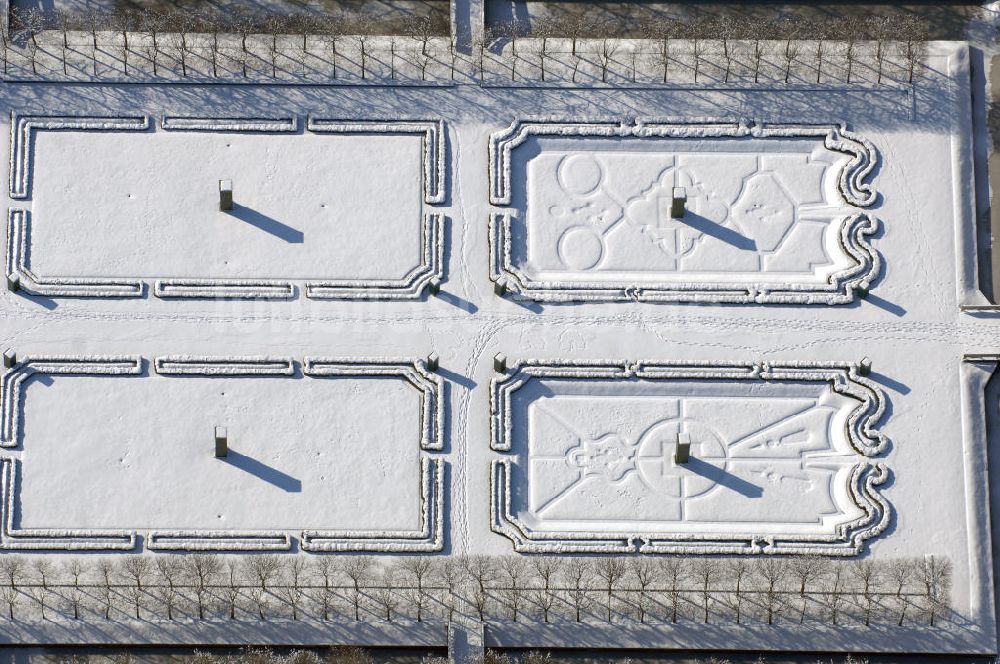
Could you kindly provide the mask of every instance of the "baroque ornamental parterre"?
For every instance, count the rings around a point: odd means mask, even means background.
[[[870,180],[879,158],[872,143],[841,125],[786,125],[749,122],[681,121],[588,122],[519,120],[489,137],[490,203],[503,209],[490,214],[491,276],[499,291],[517,298],[547,302],[596,301],[846,304],[868,288],[881,271],[881,259],[870,243],[881,227],[879,220],[863,210],[877,203],[878,195]],[[685,198],[683,215],[673,215],[671,197],[679,191]]]
[[[705,364],[613,361],[524,360],[492,380],[492,449],[502,455],[493,461],[491,503],[493,530],[511,539],[516,551],[527,553],[672,553],[856,555],[891,523],[892,509],[879,490],[890,474],[879,458],[890,443],[876,427],[885,412],[885,397],[875,384],[858,374],[857,365],[830,363]],[[690,457],[678,460],[677,449],[683,440],[690,445]]]

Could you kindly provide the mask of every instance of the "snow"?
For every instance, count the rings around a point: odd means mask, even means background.
[[[288,530],[302,529],[303,549],[361,548],[390,551],[410,544],[413,550],[439,550],[440,505],[438,499],[441,470],[420,451],[440,449],[438,404],[440,385],[418,366],[402,362],[307,359],[300,375],[290,360],[273,359],[168,357],[155,360],[155,373],[142,373],[142,360],[132,358],[133,370],[123,374],[120,361],[88,364],[86,376],[77,365],[44,358],[22,358],[17,370],[27,376],[8,382],[4,403],[16,412],[7,445],[25,447],[19,459],[8,463],[8,502],[16,496],[18,517],[7,533],[11,538],[42,539],[52,548],[97,548],[110,537],[131,544],[136,530],[149,530],[149,548],[196,549],[255,549],[255,538],[273,548],[276,541],[289,548]],[[214,457],[214,433],[218,425],[226,428],[230,449],[224,460]],[[379,403],[394,415],[375,422],[366,416],[367,404]],[[353,489],[388,484],[397,490],[367,498]],[[64,420],[47,416],[60,411],[74,423],[74,434],[67,437]],[[89,500],[79,501],[80,486],[91,486]]]
[[[46,293],[60,294],[60,286],[79,286],[79,278],[94,280],[99,291],[111,284],[132,283],[134,295],[142,294],[141,280],[162,279],[156,290],[171,296],[206,296],[204,289],[186,293],[184,289],[211,281],[215,287],[248,285],[253,296],[268,296],[267,286],[288,297],[293,287],[275,278],[309,280],[312,288],[354,288],[370,295],[372,290],[413,283],[412,271],[430,262],[422,199],[440,201],[436,123],[364,126],[314,121],[306,134],[296,133],[297,122],[196,122],[186,118],[164,118],[158,131],[143,131],[152,124],[148,118],[80,121],[74,118],[18,118],[11,196],[31,196],[32,211],[20,224],[31,243],[25,270],[40,283],[51,281]],[[236,204],[231,212],[218,209],[218,181],[234,181]],[[64,153],[91,155],[87,162],[59,158]],[[378,245],[378,260],[372,260],[366,246]]]
[[[997,406],[982,393],[994,361],[962,362],[964,353],[1000,354],[994,309],[970,315],[959,306],[986,304],[976,285],[974,224],[967,51],[960,45],[936,43],[926,79],[914,86],[641,88],[405,87],[14,85],[0,87],[4,108],[19,116],[147,118],[148,129],[36,131],[30,188],[11,191],[12,218],[8,268],[26,266],[23,292],[0,294],[0,341],[42,368],[27,382],[5,382],[4,487],[19,493],[3,505],[13,524],[1,541],[13,549],[89,540],[100,548],[197,548],[197,540],[215,547],[316,549],[513,554],[516,542],[492,529],[497,496],[489,484],[493,463],[511,459],[511,505],[545,533],[577,532],[585,541],[689,532],[761,537],[748,548],[764,553],[771,535],[829,535],[863,511],[850,495],[858,486],[887,502],[887,523],[847,547],[878,558],[944,556],[954,564],[954,603],[965,622],[961,635],[918,648],[989,652],[996,648],[986,476],[985,416]],[[716,486],[698,519],[678,519],[658,497],[670,489],[645,484],[637,467],[567,503],[559,520],[537,511],[557,490],[544,465],[526,465],[543,443],[542,409],[573,420],[575,438],[553,454],[571,456],[603,440],[628,448],[662,425],[668,447],[683,406],[704,411],[690,435],[747,440],[752,430],[778,425],[823,453],[825,492],[809,503],[763,489],[759,500]],[[701,252],[664,261],[649,233],[663,226],[660,208],[639,209],[643,191],[675,180],[667,168],[682,163],[698,175],[691,187],[718,196],[718,208],[699,214],[722,225],[753,175],[759,203],[774,203],[778,190],[794,195],[777,220],[800,219],[811,205],[810,241],[760,224],[745,255],[700,236]],[[574,192],[592,192],[595,178],[606,208],[630,210],[638,222],[606,270],[589,235],[563,265],[553,207],[572,207]],[[797,303],[642,302],[605,293],[688,283],[707,292],[738,281],[754,301],[769,288],[805,293],[854,262],[863,265],[855,288],[847,282]],[[610,366],[611,376],[573,375],[529,383],[514,411],[532,424],[513,429],[509,451],[490,439],[501,415],[491,408],[492,380],[508,378],[527,362]],[[490,137],[525,122],[627,127],[626,135],[533,137],[512,152],[510,200],[499,197]],[[713,118],[721,127],[822,126],[812,136],[638,136],[633,129],[666,116],[679,127]],[[234,448],[302,484],[292,492],[212,456],[214,426],[227,426]],[[218,211],[217,180],[233,179],[237,201],[303,234],[295,243]],[[164,118],[296,119],[297,131],[170,130]],[[405,375],[317,376],[309,358],[372,359],[408,367]],[[869,438],[891,442],[859,448],[842,425],[863,402],[838,387],[870,384],[886,412],[866,411]],[[238,358],[240,376],[162,374],[156,358]],[[831,128],[874,148],[878,165],[842,183],[856,156],[829,146]],[[835,372],[838,378],[771,381],[763,365]],[[111,357],[142,358],[135,375],[94,375],[93,364]],[[691,366],[689,377],[656,379],[640,390],[642,367]],[[440,119],[440,143],[423,129],[400,134],[374,127]],[[192,295],[225,292],[253,299],[169,298],[171,284],[196,282]],[[311,131],[307,117],[366,125],[360,133]],[[510,270],[498,261],[497,217],[511,223]],[[859,484],[846,468],[882,463],[885,481]],[[869,215],[874,223],[845,244],[842,223],[854,215]],[[748,378],[723,380],[710,374],[716,364],[746,368]],[[92,358],[86,376],[58,370],[66,358]],[[582,283],[603,295],[581,303],[562,296]],[[756,255],[791,241],[786,264]],[[782,462],[800,471],[809,465],[791,443]],[[730,648],[762,640],[727,632],[719,636]],[[524,287],[555,282],[553,302]],[[508,271],[505,298],[495,294],[498,265]],[[635,487],[625,500],[606,487],[619,480]],[[850,367],[868,356],[874,368],[867,380]],[[722,250],[758,266],[731,270]],[[421,363],[431,352],[441,356],[436,377]],[[62,532],[18,539],[18,527]],[[802,406],[803,423],[788,424],[792,401]],[[502,377],[493,368],[497,352],[510,358]],[[23,391],[23,410],[9,410],[10,394]],[[310,297],[313,280],[337,297]],[[439,296],[426,291],[436,275],[444,281]],[[746,469],[738,479],[760,487],[762,481]]]
[[[515,207],[516,214],[494,219],[495,273],[498,279],[510,278],[530,298],[548,301],[622,299],[727,302],[841,303],[851,301],[855,289],[866,288],[879,270],[879,259],[866,239],[878,229],[878,222],[860,210],[875,202],[876,191],[866,179],[878,164],[874,147],[842,127],[722,125],[696,122],[626,124],[517,123],[491,137],[491,201]],[[675,187],[685,192],[685,217],[674,220],[669,208]]]
[[[884,531],[891,517],[878,487],[889,477],[884,465],[867,460],[882,453],[889,443],[873,426],[885,409],[877,387],[857,375],[853,368],[794,366],[646,365],[626,367],[548,363],[518,367],[511,377],[494,381],[494,410],[500,416],[491,447],[511,455],[494,463],[494,528],[514,539],[517,550],[526,552],[793,553],[857,555],[864,541]],[[691,460],[680,462],[674,452],[682,434],[691,440]]]

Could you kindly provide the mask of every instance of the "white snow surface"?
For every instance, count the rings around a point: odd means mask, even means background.
[[[383,543],[370,550],[451,553],[515,554],[515,541],[491,529],[499,505],[539,532],[571,534],[578,551],[617,538],[631,555],[657,555],[657,538],[681,534],[709,544],[729,536],[747,538],[738,555],[765,555],[788,534],[802,550],[836,546],[839,555],[944,556],[954,564],[954,603],[971,633],[960,648],[996,649],[987,491],[985,416],[998,407],[983,394],[995,360],[962,361],[965,354],[1000,355],[1000,326],[976,283],[967,49],[938,42],[917,85],[651,89],[451,87],[363,88],[33,84],[0,86],[4,109],[22,116],[149,118],[149,127],[135,131],[54,129],[33,132],[26,196],[12,189],[8,205],[31,214],[22,292],[0,292],[0,341],[38,372],[6,384],[2,458],[18,493],[5,503],[4,545],[18,549],[18,530],[68,538],[109,533],[146,540],[157,531],[260,534],[301,540],[307,530]],[[518,122],[694,125],[705,123],[842,127],[874,146],[878,164],[860,180],[878,191],[871,201],[849,200],[837,183],[854,158],[814,137],[561,137],[531,139],[513,152],[510,204],[496,204],[489,138]],[[150,282],[289,282],[298,287],[272,299],[160,298]],[[157,357],[278,358],[278,368],[227,375],[160,372]],[[576,367],[562,378],[532,379],[515,398],[507,438],[498,438],[494,381],[515,380],[526,362]],[[297,119],[294,131],[166,130],[162,117]],[[403,375],[310,375],[308,358],[367,359],[410,367]],[[371,297],[387,280],[430,279],[440,250],[442,292],[417,299]],[[106,358],[142,358],[133,373],[106,375],[58,370],[60,358]],[[669,219],[660,190],[685,185],[702,230]],[[678,433],[688,433],[708,475],[671,463]],[[442,155],[418,134],[394,132],[393,123],[441,121]],[[348,134],[312,132],[309,117],[373,123],[371,130]],[[501,276],[494,215],[510,215],[512,261]],[[342,280],[362,296],[309,297],[309,280]],[[236,202],[254,216],[229,215],[218,210],[219,179],[233,179]],[[226,426],[238,461],[213,458],[215,426]],[[509,496],[491,482],[501,461],[514,463]],[[147,284],[116,299],[102,296],[114,280]],[[878,222],[852,236],[843,225],[857,214]],[[874,509],[854,540],[837,527],[864,517]],[[434,214],[445,215],[444,233],[421,236]],[[438,159],[444,165],[443,198],[433,196]],[[770,376],[783,368],[804,373],[787,384]],[[431,353],[440,357],[437,377],[423,369]],[[867,379],[854,367],[864,356],[873,362]],[[667,296],[642,301],[651,283]],[[768,299],[772,288],[799,299]],[[440,426],[440,449],[426,427]],[[856,270],[829,287],[831,274]],[[26,297],[35,280],[46,294]],[[499,297],[490,275],[507,283]]]

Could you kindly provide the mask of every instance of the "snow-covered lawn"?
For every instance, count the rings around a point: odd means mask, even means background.
[[[480,86],[474,70],[453,85],[378,87],[16,84],[0,87],[3,108],[15,112],[7,267],[22,289],[0,295],[0,339],[18,355],[6,378],[3,446],[5,545],[16,550],[90,541],[157,555],[156,548],[272,548],[516,555],[538,533],[558,552],[613,541],[623,550],[671,550],[693,533],[757,557],[792,549],[885,558],[936,556],[954,566],[953,599],[964,636],[920,649],[995,650],[985,419],[996,412],[996,387],[987,388],[1000,348],[995,312],[978,290],[968,51],[961,45],[937,43],[916,84],[737,82],[667,86],[566,85],[506,87],[497,75]],[[139,118],[134,129],[38,129],[18,148],[24,118]],[[128,376],[51,369],[110,358],[144,358]],[[557,136],[528,138],[501,159],[503,136],[531,125],[555,127]],[[226,427],[239,463],[212,457],[216,426]],[[359,358],[396,365],[402,375],[338,370]],[[231,215],[217,209],[219,179],[232,179],[239,208]],[[296,130],[240,131],[212,123],[286,122]],[[307,125],[309,117],[370,127],[354,133]],[[241,366],[222,376],[176,369],[223,362]],[[689,197],[686,217],[668,214],[675,185]],[[686,433],[694,464],[681,469],[672,453]],[[163,118],[204,118],[199,131],[164,127]],[[760,642],[726,632],[730,649]],[[529,525],[505,529],[507,507]],[[555,371],[527,381],[525,366]],[[497,395],[506,387],[514,397],[509,412]]]

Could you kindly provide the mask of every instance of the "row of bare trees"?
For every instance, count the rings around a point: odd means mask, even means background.
[[[936,625],[950,614],[951,565],[941,558],[842,561],[807,556],[786,558],[634,557],[493,557],[487,556],[409,557],[390,560],[363,556],[310,558],[269,554],[238,556],[204,555],[132,555],[121,557],[77,557],[57,565],[48,557],[30,558],[9,554],[0,556],[0,604],[7,619],[230,619],[451,620],[460,615],[482,620],[605,622],[774,622],[779,621],[914,625]]]
[[[891,59],[900,60],[908,82],[913,83],[926,56],[926,44],[931,34],[925,20],[910,14],[832,16],[821,22],[792,16],[761,17],[721,15],[682,20],[662,18],[645,22],[628,36],[647,40],[654,47],[645,53],[659,61],[663,84],[671,80],[671,67],[686,59],[693,69],[695,83],[707,63],[720,68],[722,82],[728,82],[737,70],[742,70],[755,82],[759,82],[768,62],[780,67],[784,83],[790,82],[795,64],[810,62],[818,84],[831,74],[832,60],[841,60],[836,73],[847,83],[853,83],[863,67],[875,71],[875,83],[882,83]],[[519,57],[518,43],[528,38],[538,44],[534,54],[541,80],[546,80],[547,61],[557,54],[552,45],[558,40],[568,40],[570,53],[577,61],[572,73],[575,80],[585,43],[597,58],[603,82],[616,59],[622,59],[634,78],[642,51],[623,48],[621,21],[593,20],[584,15],[567,15],[493,24],[487,28],[483,49],[504,41],[509,45],[512,72],[516,72]],[[676,51],[679,40],[687,43],[688,53],[683,56]]]
[[[0,35],[0,55],[6,75],[15,59],[29,66],[33,75],[60,73],[67,77],[73,72],[99,77],[99,65],[110,55],[125,77],[141,75],[161,76],[166,68],[177,69],[183,79],[190,75],[197,61],[206,66],[214,78],[234,69],[245,77],[256,65],[269,64],[272,76],[278,76],[278,63],[290,42],[300,45],[300,56],[308,56],[313,48],[332,59],[330,76],[337,79],[338,61],[346,47],[360,52],[361,79],[368,78],[367,63],[371,41],[388,29],[393,52],[398,38],[417,41],[422,58],[420,65],[425,72],[430,60],[429,45],[433,38],[448,35],[448,24],[439,16],[411,15],[389,24],[368,14],[268,13],[245,11],[144,10],[129,8],[80,12],[56,10],[50,14],[35,8],[13,10],[10,21],[10,32]],[[236,37],[236,49],[224,42],[226,36]],[[89,60],[89,72],[79,65],[81,60]],[[54,34],[59,38],[44,41],[41,36]],[[86,49],[76,37],[86,35]],[[39,65],[46,60],[50,65],[44,72]],[[391,62],[393,77],[397,63]],[[51,63],[60,65],[54,71]]]
[[[256,646],[247,646],[235,652],[219,652],[196,650],[189,654],[173,652],[168,661],[181,664],[375,664],[375,658],[365,649],[349,646],[336,646],[313,649],[297,649],[283,652]],[[101,654],[53,654],[46,657],[45,661],[57,664],[137,664],[149,662],[149,657],[137,649]],[[554,664],[549,658],[536,656],[524,659],[524,664]],[[447,658],[424,657],[420,664],[448,664]]]
[[[300,649],[285,653],[259,647],[245,647],[234,653],[198,651],[186,656],[176,652],[171,654],[169,661],[186,664],[375,664],[375,659],[368,651],[355,647],[334,646],[315,650]],[[547,651],[509,652],[487,648],[483,658],[484,664],[557,664],[565,659],[556,659]],[[138,664],[149,660],[127,651],[105,655],[99,660],[87,655],[51,655],[45,660],[58,664],[92,664],[96,661],[109,664]],[[848,654],[837,658],[816,658],[815,664],[867,664],[869,659]],[[705,664],[733,664],[732,660],[711,655],[700,655],[696,653],[685,653],[684,662],[701,662]],[[608,664],[633,664],[634,660],[629,657],[614,658],[603,653],[599,660]],[[450,660],[446,657],[426,656],[420,659],[420,664],[449,664]],[[774,659],[761,653],[752,664],[767,664],[772,661],[788,661],[778,654]]]
[[[49,12],[33,7],[13,7],[9,18],[11,33],[29,35],[51,30],[67,33],[73,31],[93,32],[108,31],[124,32],[179,33],[287,34],[304,37],[319,35],[385,34],[445,36],[450,32],[447,14],[406,14],[393,21],[364,12],[343,13],[317,12],[296,13],[256,11],[235,7],[224,10],[198,10],[191,8],[162,10],[146,9],[125,6],[111,9],[93,8],[83,11],[56,9]]]
[[[915,17],[879,16],[832,19],[820,24],[792,18],[768,19],[720,17],[684,21],[660,19],[648,22],[627,39],[613,35],[623,32],[616,23],[590,21],[572,16],[491,25],[473,44],[461,45],[449,35],[447,24],[428,16],[410,16],[387,28],[369,15],[278,14],[271,13],[120,10],[46,14],[30,8],[13,13],[10,34],[0,35],[0,56],[5,74],[76,77],[232,78],[265,77],[321,81],[342,78],[368,80],[455,80],[459,74],[493,82],[590,82],[645,83],[749,81],[775,83],[808,82],[882,83],[884,78],[914,82],[926,56],[927,25]]]

